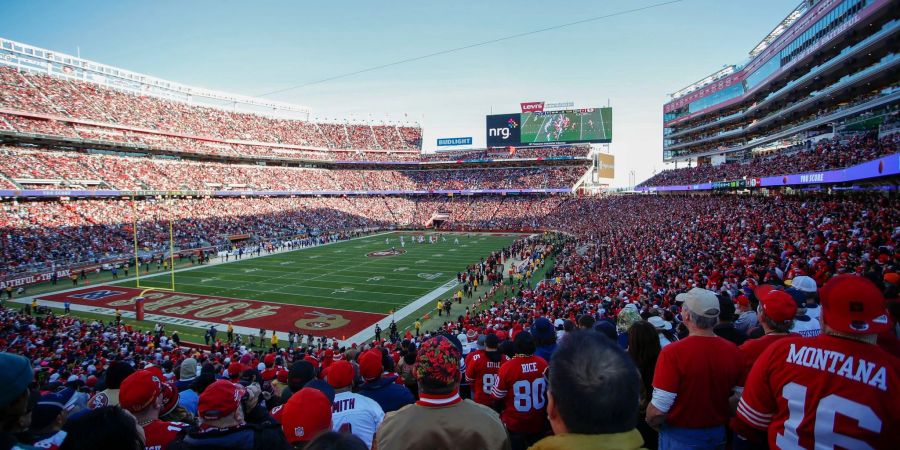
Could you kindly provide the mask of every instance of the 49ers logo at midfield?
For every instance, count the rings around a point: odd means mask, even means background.
[[[369,257],[380,257],[397,256],[406,253],[406,251],[401,249],[390,249],[386,250],[371,252],[366,255]]]
[[[298,320],[294,323],[295,327],[305,330],[323,330],[343,327],[351,322],[339,314],[327,314],[316,311],[306,314],[316,316],[315,318],[306,318]]]

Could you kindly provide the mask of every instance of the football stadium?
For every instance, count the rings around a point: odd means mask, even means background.
[[[653,2],[574,2],[569,12],[476,3],[312,5],[160,2],[151,6],[103,1],[93,5],[9,2],[0,16],[0,385],[0,449],[359,449],[896,449],[900,424],[900,150],[900,88],[898,42],[900,3],[888,0],[762,0],[753,6],[699,0]]]

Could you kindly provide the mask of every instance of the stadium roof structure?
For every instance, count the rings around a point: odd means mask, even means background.
[[[778,25],[749,52],[749,58],[741,64],[731,65],[727,65],[723,68],[708,76],[681,89],[670,95],[673,100],[684,96],[714,82],[739,71],[748,63],[761,53],[796,22],[811,6],[820,0],[802,0]]]
[[[308,107],[299,105],[190,86],[88,60],[61,52],[46,49],[14,41],[0,37],[0,64],[53,76],[93,83],[142,95],[150,95],[172,100],[229,110],[266,115],[282,118],[309,119],[310,111]]]
[[[696,82],[692,83],[686,87],[670,95],[671,99],[677,99],[717,81],[737,72],[740,68],[734,65],[726,65],[721,69],[710,75]]]
[[[762,52],[783,33],[798,19],[806,12],[813,2],[810,0],[804,0],[784,19],[758,44],[753,49],[749,54],[750,59],[754,58]]]

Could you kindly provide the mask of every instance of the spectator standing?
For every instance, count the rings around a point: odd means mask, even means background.
[[[188,424],[167,422],[159,419],[160,412],[164,404],[162,392],[162,380],[155,374],[148,370],[140,370],[131,374],[122,382],[119,397],[121,407],[131,412],[144,432],[146,448],[165,450],[183,428],[187,428]]]
[[[332,428],[332,404],[322,391],[308,387],[301,389],[286,402],[281,411],[281,424],[283,432],[288,442],[295,449],[306,449],[307,443],[323,433],[330,432]]]
[[[498,373],[503,364],[509,360],[507,356],[499,352],[499,340],[495,333],[490,333],[484,339],[484,349],[480,349],[470,353],[466,358],[465,371],[465,377],[472,387],[472,400],[480,404],[490,407],[496,403],[496,399],[492,395],[493,387],[497,381]]]
[[[386,357],[381,350],[376,348],[365,352],[358,358],[360,375],[365,382],[359,388],[358,394],[368,397],[377,402],[385,413],[398,410],[404,406],[413,403],[415,400],[411,392],[403,385],[396,383],[398,375],[384,375],[383,359]]]
[[[542,375],[548,364],[544,359],[535,355],[535,343],[530,331],[521,331],[514,337],[515,356],[503,364],[498,373],[497,381],[491,393],[495,398],[505,400],[501,418],[509,431],[513,449],[525,449],[545,436],[549,430],[546,415],[546,381]]]
[[[900,427],[900,404],[897,400],[897,390],[900,385],[900,361],[876,345],[877,335],[891,328],[884,297],[874,282],[856,275],[839,275],[828,281],[821,290],[823,334],[808,338],[797,337],[781,339],[768,347],[751,370],[737,410],[739,432],[745,435],[755,432],[766,433],[770,448],[806,448],[837,447],[858,449],[865,448],[894,448],[897,443],[897,431]]]
[[[763,351],[775,342],[786,337],[799,335],[790,332],[797,309],[796,304],[791,296],[782,291],[774,290],[761,297],[758,313],[759,324],[765,333],[762,337],[745,341],[739,348],[744,360],[744,378],[748,373]]]
[[[134,372],[134,367],[123,361],[114,361],[106,371],[105,382],[106,389],[100,392],[95,393],[89,402],[89,408],[98,408],[106,406],[117,406],[119,403],[119,392],[122,381],[127,377]]]
[[[388,413],[378,430],[376,447],[383,450],[467,448],[465,449],[510,450],[510,442],[506,430],[495,411],[459,396],[461,350],[444,336],[437,336],[424,341],[416,354],[415,375],[419,386],[420,400],[397,411]]]
[[[708,449],[721,448],[726,443],[725,426],[731,413],[729,400],[740,387],[742,362],[736,346],[732,343],[715,335],[713,329],[720,315],[720,302],[714,293],[705,289],[695,288],[676,296],[676,301],[684,303],[682,317],[689,334],[686,338],[667,346],[661,351],[655,368],[652,399],[647,409],[647,421],[650,426],[659,430],[659,449],[679,449],[683,448]]]
[[[137,422],[132,414],[117,406],[103,406],[68,420],[63,429],[67,436],[58,449],[63,450],[109,450],[113,449],[132,450],[143,450],[147,448],[144,444],[143,429]]]
[[[359,437],[371,448],[375,433],[384,418],[384,413],[380,405],[374,399],[352,392],[353,382],[356,375],[355,369],[351,363],[345,360],[338,360],[329,366],[325,374],[326,381],[334,388],[336,393],[332,411],[333,431],[351,433]]]
[[[643,447],[641,435],[637,430],[639,383],[634,364],[618,345],[598,333],[590,331],[575,331],[567,335],[555,352],[548,368],[547,413],[554,435],[543,439],[529,449],[534,450],[575,450],[608,449],[633,450]],[[652,331],[648,329],[651,340],[655,340]]]
[[[794,320],[794,326],[791,331],[795,332],[804,337],[814,337],[821,333],[821,325],[818,319],[820,311],[816,301],[817,286],[815,280],[806,276],[799,276],[791,280],[791,286],[785,291],[793,297],[797,304],[797,314]]]
[[[557,335],[552,322],[546,318],[542,317],[535,320],[531,328],[531,333],[535,340],[536,347],[535,356],[540,357],[549,362],[556,347]]]
[[[666,346],[678,340],[674,333],[672,324],[659,316],[652,316],[646,321],[653,326],[658,336],[658,338],[661,348]],[[631,338],[630,333],[629,334],[629,343]]]
[[[738,317],[734,324],[734,325],[738,332],[745,336],[749,335],[751,329],[755,328],[758,324],[757,312],[751,306],[749,298],[745,295],[741,294],[736,297],[737,312]]]
[[[36,447],[41,448],[52,448],[52,443],[64,441],[65,434],[58,435],[71,412],[76,410],[75,390],[71,388],[66,388],[57,392],[49,393],[41,396],[31,413],[31,423],[29,428]]]
[[[715,334],[725,339],[730,341],[736,345],[741,345],[747,339],[747,335],[738,331],[734,323],[735,307],[727,293],[721,293],[717,296],[719,303],[719,310],[720,312],[718,322],[713,329]]]
[[[744,362],[742,373],[742,383],[743,385],[752,367],[764,351],[778,340],[799,335],[795,333],[790,333],[797,308],[794,298],[782,291],[774,290],[762,296],[759,302],[758,320],[764,335],[758,338],[746,340],[739,348]],[[734,441],[734,447],[738,450],[764,447],[765,436],[752,432],[748,437],[735,432]],[[735,422],[737,418],[731,418],[732,430],[738,429],[739,425]]]
[[[5,448],[10,448],[18,442],[13,433],[24,430],[20,421],[28,412],[30,393],[28,387],[34,378],[31,364],[25,357],[3,352],[0,356],[0,383],[3,387],[0,391],[0,447]]]
[[[200,422],[200,428],[181,435],[169,446],[169,450],[190,450],[232,448],[252,450],[285,450],[289,448],[281,426],[276,422],[248,423],[245,419],[245,408],[249,411],[257,406],[259,390],[251,391],[238,384],[225,380],[218,380],[209,385],[200,396],[198,409]]]
[[[661,342],[662,336],[657,337],[658,329],[651,322],[639,321],[634,323],[629,331],[629,343],[627,352],[636,366],[640,377],[640,397],[638,415],[637,428],[643,439],[646,448],[652,450],[658,447],[658,432],[649,426],[645,420],[647,408],[653,395],[653,383],[655,368],[659,355],[662,349]]]

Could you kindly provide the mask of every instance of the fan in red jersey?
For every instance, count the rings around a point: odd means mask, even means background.
[[[133,413],[138,423],[144,429],[146,450],[165,450],[183,428],[188,428],[187,424],[159,420],[160,412],[165,403],[161,379],[155,374],[148,370],[139,370],[130,375],[122,382],[119,393],[119,400],[121,407]]]
[[[856,275],[840,275],[830,280],[819,292],[822,303],[822,334],[812,338],[786,338],[773,343],[760,357],[750,372],[737,412],[737,432],[746,435],[767,430],[768,443],[771,448],[890,448],[896,446],[896,434],[900,426],[900,403],[897,399],[900,382],[900,361],[875,345],[877,335],[890,327],[884,296],[872,281]]]
[[[500,368],[509,358],[498,351],[499,340],[495,334],[491,333],[484,338],[484,349],[480,349],[470,353],[466,359],[466,380],[472,385],[472,399],[476,402],[490,407],[496,402],[491,392],[496,382]]]
[[[521,331],[514,337],[515,356],[502,365],[498,373],[497,381],[492,390],[492,395],[496,398],[505,400],[501,418],[510,433],[513,449],[525,449],[545,436],[549,426],[546,415],[546,380],[543,375],[548,364],[544,359],[534,355],[536,345],[531,333],[527,331]]]

